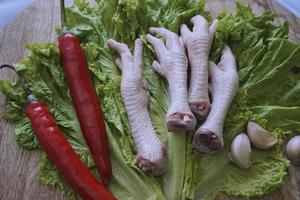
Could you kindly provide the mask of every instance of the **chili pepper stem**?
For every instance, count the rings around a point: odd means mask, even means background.
[[[0,69],[5,68],[9,68],[15,71],[15,68],[12,66],[8,64],[4,64],[0,66]]]
[[[35,97],[30,93],[32,93],[24,77],[21,73],[18,74],[20,79],[21,84],[25,91],[25,92],[28,96],[28,100],[31,101],[35,100]],[[14,66],[8,64],[4,64],[0,66],[0,69],[4,68],[8,68],[13,70],[13,71],[17,73],[17,72]]]
[[[60,0],[60,4],[61,20],[61,35],[62,35],[67,32],[67,20],[65,10],[65,4],[64,0]]]

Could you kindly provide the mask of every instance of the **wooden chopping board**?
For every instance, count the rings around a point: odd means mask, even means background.
[[[36,160],[37,152],[24,150],[18,146],[14,139],[14,129],[6,122],[0,118],[0,200],[60,200],[65,199],[61,191],[48,187],[42,186],[38,183],[37,178],[39,168]],[[60,8],[59,0],[38,0],[31,6],[7,25],[4,29],[0,30],[0,64],[7,63],[15,63],[27,56],[28,52],[25,47],[27,43],[38,42],[44,43],[49,42],[56,41],[57,36],[54,30],[60,23],[60,16],[59,12]],[[300,20],[271,0],[262,0],[258,1],[252,0],[242,0],[242,2],[249,3],[252,7],[255,13],[260,14],[265,9],[270,9],[279,16],[275,23],[282,23],[285,19],[290,23],[290,37],[292,41],[300,43]],[[300,199],[300,168],[291,166],[288,171],[283,187],[277,191],[267,195],[263,198],[258,199],[271,200],[295,200]],[[225,7],[229,10],[234,10],[235,6],[234,0],[208,0],[206,7],[211,12],[214,17]],[[16,80],[15,73],[4,69],[0,71],[0,79],[5,79]],[[5,109],[5,96],[0,93],[0,117]],[[221,195],[218,199],[223,200],[244,199],[242,198],[232,198]],[[66,0],[66,5],[71,5],[73,0]]]

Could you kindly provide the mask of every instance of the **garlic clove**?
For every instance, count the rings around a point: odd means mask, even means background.
[[[296,135],[298,136],[295,136],[289,140],[286,146],[286,153],[288,158],[292,163],[292,164],[296,165],[300,165],[300,135]]]
[[[231,151],[229,155],[229,159],[239,167],[243,169],[246,169],[250,167],[251,165],[251,148],[250,141],[248,137],[245,133],[239,133],[233,140],[231,146]]]
[[[247,133],[251,141],[251,142],[256,148],[264,150],[269,149],[276,145],[278,141],[277,136],[272,134],[266,130],[256,123],[254,122],[250,122],[249,120],[247,127]]]

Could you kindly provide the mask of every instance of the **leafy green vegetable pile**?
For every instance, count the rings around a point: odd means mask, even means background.
[[[237,59],[240,78],[240,87],[226,120],[224,133],[225,145],[224,150],[218,154],[199,158],[193,154],[191,148],[193,133],[167,133],[164,118],[170,99],[165,81],[154,72],[150,66],[155,56],[151,47],[145,41],[144,37],[150,26],[162,26],[178,33],[179,25],[186,22],[194,15],[200,14],[211,20],[210,14],[204,11],[204,1],[189,4],[189,0],[113,0],[109,1],[97,0],[97,7],[91,7],[84,1],[77,1],[67,12],[68,23],[70,30],[78,36],[86,53],[96,90],[101,102],[106,121],[113,167],[113,176],[109,188],[117,198],[124,200],[147,200],[214,199],[218,193],[245,197],[260,196],[281,186],[288,162],[283,156],[281,149],[285,137],[295,131],[300,131],[300,77],[297,66],[300,62],[300,46],[288,41],[288,27],[286,23],[280,26],[271,25],[274,16],[268,11],[258,17],[254,16],[249,7],[239,4],[234,14],[219,14],[219,23],[211,53],[211,59],[218,63],[221,50],[225,41],[230,45]],[[149,174],[145,174],[137,167],[135,158],[136,154],[125,109],[120,94],[120,73],[114,62],[116,56],[106,45],[107,38],[113,38],[133,46],[135,38],[142,36],[144,43],[144,74],[149,84],[151,96],[149,110],[156,131],[168,147],[168,168],[164,177],[156,178]],[[84,163],[96,174],[94,163],[81,133],[64,77],[56,44],[35,44],[27,46],[32,52],[29,57],[15,65],[18,71],[23,73],[35,96],[39,99],[46,102],[63,132]],[[245,131],[245,126],[248,120],[254,120],[278,135],[279,143],[275,148],[267,151],[261,151],[254,148],[252,156],[252,167],[247,170],[242,170],[230,163],[227,154],[231,141],[236,134]],[[8,103],[5,118],[15,126],[15,136],[19,145],[27,149],[40,149],[39,143],[23,110],[26,100],[25,94],[19,82],[1,81],[0,89],[7,97]],[[45,154],[41,151],[39,162],[41,168],[39,178],[41,183],[62,189],[71,200],[79,198],[63,180]]]

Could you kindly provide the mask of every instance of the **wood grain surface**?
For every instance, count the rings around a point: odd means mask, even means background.
[[[38,183],[37,178],[39,168],[36,159],[37,155],[37,151],[28,151],[20,148],[16,143],[14,139],[14,129],[6,122],[2,119],[1,115],[5,110],[5,96],[0,93],[0,190],[0,200],[60,200],[65,199],[61,191],[48,187],[42,186]],[[59,0],[38,0],[31,6],[7,25],[4,29],[0,30],[0,64],[7,63],[15,63],[29,55],[25,47],[27,43],[38,42],[43,42],[43,43],[56,41],[57,37],[54,28],[60,24],[59,4]],[[242,0],[242,2],[249,3],[253,9],[255,13],[260,14],[265,9],[270,9],[279,16],[274,23],[281,23],[286,20],[290,23],[290,38],[295,42],[300,43],[300,20],[274,2],[274,0],[262,0],[258,1],[252,0]],[[295,200],[300,199],[300,168],[291,166],[288,171],[284,184],[282,188],[259,199],[270,200]],[[215,16],[222,10],[226,8],[231,11],[235,9],[235,5],[234,0],[208,0],[206,7]],[[0,75],[0,79],[5,79],[16,80],[14,73],[8,70],[1,70]],[[221,195],[218,199],[223,200],[244,199],[242,198],[234,198]],[[71,5],[73,0],[66,0],[66,5]]]

